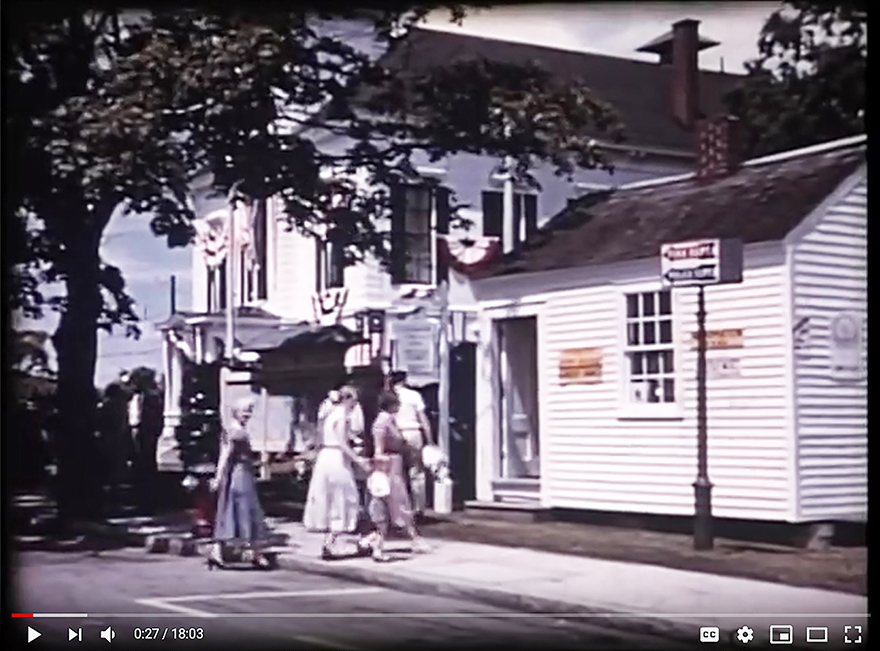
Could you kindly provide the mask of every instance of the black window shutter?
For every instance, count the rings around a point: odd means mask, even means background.
[[[342,239],[337,231],[331,231],[328,241],[329,250],[327,254],[328,258],[328,273],[327,288],[339,288],[344,287],[344,281],[346,264],[345,257],[345,250],[342,244]]]
[[[325,262],[324,240],[319,237],[314,237],[315,247],[315,258],[316,262],[315,273],[315,291],[320,292],[324,290]]]
[[[434,190],[436,213],[436,229],[437,241],[436,248],[437,252],[436,269],[436,281],[438,284],[449,279],[449,263],[447,255],[442,252],[442,247],[446,247],[445,237],[449,232],[450,220],[451,218],[450,191],[447,187],[439,186]]]
[[[483,236],[503,237],[503,197],[501,192],[497,191],[482,191],[482,198],[483,224]]]
[[[268,249],[269,221],[268,199],[263,199],[259,201],[255,217],[254,234],[255,245],[257,257],[258,271],[257,276],[256,299],[268,299]]]
[[[529,193],[524,195],[524,207],[525,219],[526,239],[529,240],[537,233],[538,227],[537,204],[538,195]]]
[[[390,189],[391,215],[390,260],[391,284],[400,284],[406,282],[407,244],[405,225],[406,199],[406,187],[401,184],[393,184]]]
[[[227,253],[227,258],[222,263],[216,267],[217,271],[216,270],[218,281],[218,297],[219,309],[226,309],[227,305],[227,278],[229,257],[232,255]]]

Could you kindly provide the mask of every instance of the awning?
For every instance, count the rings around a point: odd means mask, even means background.
[[[211,312],[179,311],[162,321],[155,323],[155,327],[160,330],[173,329],[195,324],[208,323],[216,325],[224,323],[228,317],[225,310]],[[253,323],[265,322],[269,325],[280,322],[281,317],[258,306],[240,306],[236,308],[234,316],[235,320]]]
[[[272,350],[327,346],[350,346],[368,341],[365,337],[341,325],[321,326],[305,323],[289,325],[259,333],[251,339],[242,343],[241,350],[259,352]]]

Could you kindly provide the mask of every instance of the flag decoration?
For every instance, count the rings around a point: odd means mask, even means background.
[[[804,350],[809,346],[810,340],[810,317],[803,317],[794,324],[793,331],[793,346],[795,350]]]
[[[209,269],[216,269],[226,258],[228,251],[228,212],[222,208],[214,211],[205,217],[194,221],[193,225],[195,232],[194,245],[201,253]]]
[[[495,260],[501,254],[501,245],[500,238],[492,236],[484,236],[476,238],[454,238],[450,236],[441,236],[439,240],[440,244],[440,253],[446,257],[451,268],[466,275]]]
[[[223,263],[227,256],[229,247],[230,221],[234,229],[236,249],[242,253],[246,265],[251,266],[256,263],[253,231],[256,205],[239,200],[228,209],[217,209],[206,216],[193,222],[195,233],[194,244],[201,252],[209,268],[214,269]]]
[[[251,269],[256,263],[256,257],[254,231],[254,224],[257,207],[257,202],[235,201],[230,208],[235,236],[235,245],[242,255],[242,259],[246,269]]]

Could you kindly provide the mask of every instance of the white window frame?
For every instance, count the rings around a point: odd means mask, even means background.
[[[627,295],[634,294],[656,293],[666,289],[658,283],[621,285],[616,288],[619,293],[617,326],[618,334],[618,382],[619,386],[618,407],[618,420],[682,420],[684,416],[684,376],[682,372],[682,364],[683,358],[681,328],[682,322],[677,292],[671,290],[672,345],[655,344],[646,347],[640,346],[636,347],[628,345],[627,335],[629,320],[627,314]],[[674,400],[670,402],[651,403],[647,402],[640,403],[631,401],[630,376],[630,353],[641,348],[645,350],[672,349],[674,370],[671,375],[674,382]]]

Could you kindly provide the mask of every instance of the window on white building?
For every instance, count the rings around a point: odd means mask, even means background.
[[[320,292],[328,289],[344,287],[346,263],[343,246],[336,239],[332,230],[326,238],[316,238],[316,260],[317,264],[316,273],[316,291]]]
[[[538,195],[533,192],[515,191],[513,197],[513,227],[517,245],[524,243],[534,236],[538,229]],[[485,236],[503,237],[503,190],[487,190],[482,192],[483,232]]]
[[[207,295],[207,304],[209,313],[213,313],[221,311],[226,308],[227,298],[227,266],[228,260],[225,260],[216,267],[208,270]]]
[[[264,199],[258,202],[254,219],[254,261],[255,265],[250,279],[249,294],[251,300],[260,301],[268,299],[268,240],[270,235],[269,222],[270,217],[268,207],[268,200]]]
[[[449,230],[450,211],[449,190],[444,187],[424,183],[395,185],[392,189],[391,242],[391,271],[393,284],[416,284],[433,285],[445,279],[448,269],[438,254],[437,235],[446,235]]]
[[[679,388],[676,381],[675,350],[673,339],[673,321],[672,296],[670,290],[629,293],[626,297],[625,367],[627,396],[630,403],[641,404],[667,404],[676,402]]]

